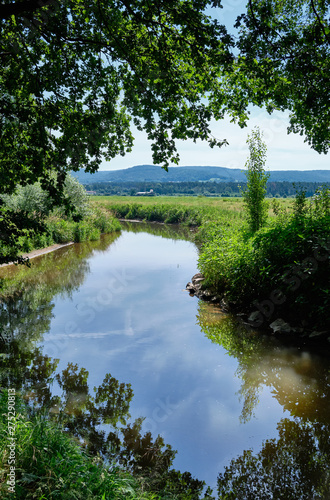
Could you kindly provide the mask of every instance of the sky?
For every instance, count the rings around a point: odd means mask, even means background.
[[[246,142],[248,135],[255,126],[259,127],[263,133],[267,148],[267,160],[266,167],[270,170],[330,170],[330,154],[320,154],[316,152],[305,142],[303,137],[298,134],[288,134],[287,129],[289,125],[289,112],[275,112],[270,116],[265,109],[253,107],[247,127],[241,129],[237,124],[231,123],[229,118],[217,122],[211,121],[211,134],[219,140],[226,139],[230,145],[211,149],[206,142],[200,141],[196,143],[192,141],[178,141],[177,143],[180,160],[179,166],[218,166],[230,168],[244,168],[249,154]],[[117,170],[143,164],[153,164],[151,148],[151,144],[147,139],[146,134],[138,131],[133,126],[132,131],[135,141],[132,152],[122,157],[118,157],[109,162],[104,161],[99,170]],[[223,0],[223,9],[211,9],[207,12],[228,28],[233,25],[237,16],[245,10],[246,0]],[[231,30],[233,36],[235,30]]]

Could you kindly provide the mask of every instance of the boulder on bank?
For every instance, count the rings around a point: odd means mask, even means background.
[[[196,273],[193,277],[191,282],[187,283],[186,288],[191,296],[195,296],[202,300],[206,301],[215,302],[219,302],[220,298],[209,290],[203,288],[203,283],[205,280],[204,276],[200,273]]]

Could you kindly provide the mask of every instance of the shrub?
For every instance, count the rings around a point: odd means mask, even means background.
[[[91,214],[91,209],[90,205],[89,198],[83,185],[76,179],[69,174],[65,177],[64,192],[65,198],[73,205],[74,209],[73,215],[76,219],[80,220],[87,217]]]
[[[94,226],[99,229],[101,233],[108,233],[120,230],[121,228],[119,221],[112,216],[109,212],[101,208],[93,208],[92,218]]]
[[[16,193],[12,195],[2,195],[2,199],[8,208],[16,212],[22,211],[34,216],[43,217],[47,216],[50,212],[51,206],[48,195],[42,188],[39,182],[30,185],[22,186],[17,186]]]
[[[285,299],[277,304],[276,314],[294,324],[303,320],[305,327],[323,330],[329,328],[329,317],[326,311],[330,306],[329,272],[330,262],[330,217],[328,213],[328,198],[325,192],[316,204],[314,200],[310,201],[301,196],[295,201],[292,215],[276,209],[278,216],[252,236],[243,231],[244,226],[239,226],[229,221],[229,225],[214,222],[204,223],[199,230],[198,237],[202,248],[199,259],[199,268],[206,278],[206,284],[216,292],[230,301],[238,308],[247,312],[255,310],[253,303],[268,300],[273,290],[280,290]],[[272,322],[272,314],[266,319]]]
[[[91,241],[89,240],[94,241],[99,239],[101,234],[99,229],[93,225],[93,221],[89,220],[87,220],[82,222],[76,223],[76,225],[74,231],[74,241],[76,242]]]
[[[49,235],[50,235],[55,243],[66,243],[74,240],[75,223],[71,221],[63,219],[52,217],[46,223]]]

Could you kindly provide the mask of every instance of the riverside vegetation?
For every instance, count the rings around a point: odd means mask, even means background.
[[[273,200],[265,225],[253,233],[250,228],[242,199],[235,198],[217,199],[201,197],[174,197],[141,198],[136,204],[136,198],[116,197],[93,198],[89,203],[85,197],[81,208],[76,198],[76,210],[87,210],[79,222],[59,211],[45,214],[45,227],[72,227],[72,233],[62,232],[62,242],[78,233],[77,228],[84,224],[90,228],[90,220],[97,214],[117,228],[119,223],[113,217],[182,224],[193,229],[192,234],[200,249],[199,266],[205,278],[204,285],[236,311],[244,312],[246,321],[253,326],[266,327],[279,317],[292,327],[295,335],[323,334],[329,331],[329,301],[330,205],[329,188],[323,187],[309,200],[303,192],[298,192],[295,200]],[[139,423],[127,430],[129,437],[132,430],[135,437],[128,442],[137,446],[126,455],[122,449],[123,463],[108,464],[95,450],[83,449],[80,444],[86,435],[75,432],[75,440],[70,434],[78,421],[83,424],[82,431],[87,431],[80,414],[65,421],[52,418],[41,408],[29,408],[20,398],[18,390],[16,411],[17,458],[20,464],[16,484],[16,498],[79,498],[186,499],[214,499],[210,491],[203,492],[203,482],[193,479],[189,474],[170,469],[175,452],[157,438],[153,442],[151,435],[141,437]],[[7,451],[4,440],[1,445],[1,487],[3,488],[7,470]],[[3,390],[1,396],[1,426],[4,436],[6,431],[6,412],[7,392]],[[147,467],[140,467],[144,454],[144,445],[154,450],[156,459]],[[19,206],[20,199],[5,199],[8,209]],[[87,231],[87,239],[94,239],[97,235]],[[98,423],[93,412],[91,423]],[[3,498],[12,498],[7,493],[3,490]],[[29,212],[36,218],[36,209]],[[45,368],[50,367],[49,361],[45,360]],[[95,426],[90,430],[95,437]]]
[[[137,202],[135,197],[93,197],[93,205],[109,209],[120,218],[184,224],[195,228],[195,239],[200,248],[199,267],[205,278],[203,286],[224,301],[233,310],[242,314],[249,325],[266,329],[275,322],[276,331],[302,336],[321,335],[327,339],[330,327],[328,311],[330,307],[329,268],[330,244],[330,189],[325,186],[318,189],[313,197],[307,198],[304,191],[299,191],[293,200],[272,200],[265,225],[255,232],[251,231],[243,200],[238,198],[215,199],[203,197],[175,197],[141,198]]]
[[[2,221],[10,220],[14,223],[2,236],[0,244],[0,263],[5,263],[9,261],[20,262],[24,260],[21,254],[36,249],[46,247],[55,243],[79,242],[99,239],[101,233],[107,233],[121,229],[120,225],[116,219],[100,208],[92,207],[82,185],[68,174],[65,182],[64,191],[64,198],[61,205],[54,207],[47,192],[42,188],[39,182],[24,186],[18,186],[15,194],[3,194],[0,201],[2,205]],[[20,220],[20,231],[14,224]]]

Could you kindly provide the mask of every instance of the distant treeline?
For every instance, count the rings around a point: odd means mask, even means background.
[[[93,183],[85,185],[86,190],[94,192],[98,195],[111,195],[134,196],[138,193],[147,193],[153,190],[153,195],[185,195],[196,196],[200,195],[207,196],[220,196],[224,197],[229,196],[240,196],[240,186],[243,190],[247,183],[227,182],[123,182],[119,183],[107,182]],[[305,191],[307,196],[312,196],[321,183],[311,182],[301,182],[294,185],[292,182],[281,181],[283,182],[268,182],[267,187],[267,196],[272,197],[286,197],[295,196],[297,188]]]

